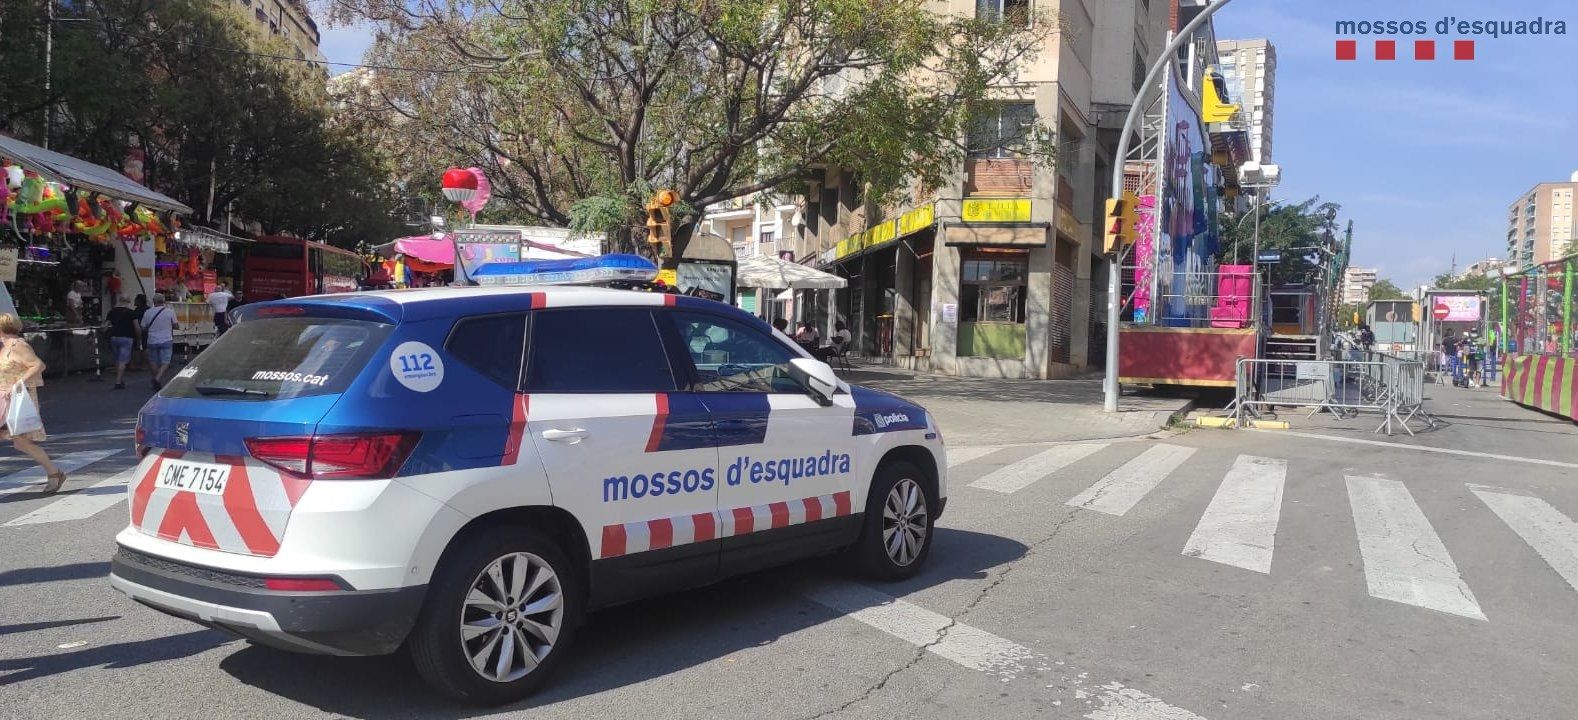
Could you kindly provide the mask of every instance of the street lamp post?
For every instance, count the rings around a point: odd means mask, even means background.
[[[1260,282],[1259,268],[1260,264],[1260,220],[1266,191],[1280,182],[1280,167],[1274,164],[1263,164],[1250,160],[1239,167],[1240,187],[1255,190],[1254,219],[1251,262],[1252,272],[1252,287],[1255,297],[1252,307],[1255,317],[1254,322],[1258,328],[1264,313],[1261,302],[1265,284]]]
[[[1259,257],[1259,235],[1261,208],[1264,204],[1264,192],[1280,182],[1280,166],[1273,164],[1267,164],[1251,161],[1243,164],[1239,170],[1240,185],[1245,188],[1255,190],[1256,201],[1254,207],[1253,252],[1251,263],[1258,273]]]
[[[1126,115],[1113,158],[1114,166],[1109,198],[1122,197],[1124,173],[1130,138],[1136,124],[1147,93],[1154,87],[1165,67],[1172,62],[1178,49],[1190,40],[1195,30],[1231,0],[1213,0],[1197,15],[1180,29],[1152,63]],[[1123,301],[1122,297],[1121,262],[1123,251],[1121,247],[1114,250],[1109,257],[1107,341],[1104,389],[1104,411],[1117,412],[1121,390],[1119,382],[1119,330]]]

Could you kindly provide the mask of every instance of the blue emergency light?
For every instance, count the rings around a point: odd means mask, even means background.
[[[610,254],[589,258],[496,262],[483,265],[470,274],[480,286],[589,284],[622,281],[644,282],[656,279],[658,267],[646,258],[630,254]]]

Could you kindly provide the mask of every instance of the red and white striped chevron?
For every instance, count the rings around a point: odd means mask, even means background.
[[[290,514],[310,484],[309,480],[287,477],[257,462],[243,459],[166,450],[146,458],[131,491],[131,521],[141,532],[185,545],[254,556],[271,557],[278,552]],[[231,468],[223,495],[205,494],[157,486],[156,481],[165,459],[184,459],[199,462],[228,464]]]

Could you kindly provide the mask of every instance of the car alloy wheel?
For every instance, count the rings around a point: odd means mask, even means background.
[[[499,683],[513,682],[531,673],[552,650],[564,625],[564,597],[560,580],[548,563],[538,556],[527,552],[515,552],[495,559],[473,581],[462,606],[459,633],[462,650],[476,672],[488,680]]]
[[[925,544],[928,530],[928,514],[925,494],[917,482],[910,478],[903,478],[893,485],[888,494],[883,507],[882,536],[884,547],[890,560],[900,567],[907,567],[916,560]]]

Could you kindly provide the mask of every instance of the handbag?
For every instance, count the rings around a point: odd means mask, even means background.
[[[5,416],[7,428],[13,437],[43,430],[43,424],[36,405],[24,382],[18,382],[11,390]]]

